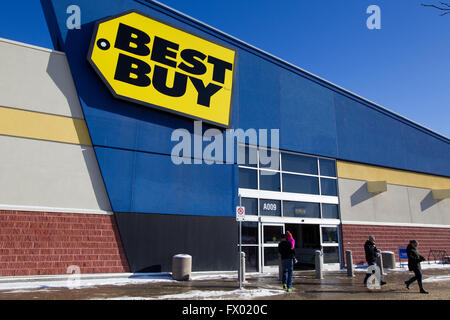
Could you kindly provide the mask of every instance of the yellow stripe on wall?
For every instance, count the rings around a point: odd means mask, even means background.
[[[389,184],[408,186],[429,189],[450,189],[450,178],[412,172],[375,166],[341,161],[337,161],[337,173],[339,178],[343,178],[350,179],[368,181],[385,181]]]
[[[83,120],[60,116],[40,113],[9,108],[0,107],[0,135],[4,135],[28,138],[76,144],[92,146],[92,144],[85,121]]]

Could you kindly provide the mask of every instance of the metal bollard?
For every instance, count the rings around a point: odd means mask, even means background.
[[[283,273],[281,259],[281,255],[279,255],[278,260],[279,273],[278,278],[279,276],[279,281],[282,281],[282,275]]]
[[[377,265],[380,269],[380,274],[382,275],[386,275],[385,271],[384,273],[383,265],[383,261],[381,253],[378,255],[377,256],[376,263]]]
[[[346,250],[346,258],[347,270],[347,274],[349,277],[353,277],[354,275],[354,268],[353,264],[352,251],[350,250]]]
[[[318,279],[323,279],[323,254],[321,250],[316,250],[315,253],[315,272],[316,270],[315,278]]]
[[[239,270],[238,273],[238,280],[239,278],[242,282],[243,284],[246,280],[245,279],[245,272],[246,274],[245,268],[246,270],[245,263],[245,252],[240,252],[239,259],[240,259],[240,263],[242,270]]]

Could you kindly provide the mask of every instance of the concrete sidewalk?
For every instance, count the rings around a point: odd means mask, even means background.
[[[426,268],[424,272],[424,286],[431,293],[427,295],[419,294],[417,284],[413,284],[410,290],[406,289],[403,282],[412,276],[411,272],[397,270],[388,272],[384,279],[389,283],[380,290],[369,290],[363,284],[364,272],[357,272],[353,278],[347,277],[345,270],[325,272],[324,279],[320,280],[314,278],[314,271],[296,271],[294,278],[294,290],[290,293],[284,292],[278,279],[278,273],[261,274],[255,273],[247,275],[247,281],[244,285],[244,290],[238,290],[237,276],[236,272],[218,273],[193,273],[192,280],[179,282],[172,279],[169,273],[151,274],[127,274],[81,275],[78,282],[65,276],[17,277],[0,279],[0,299],[9,299],[75,300],[82,299],[157,300],[172,299],[195,300],[211,299],[215,300],[280,299],[321,300],[325,299],[342,300],[373,300],[450,299],[450,268]]]
[[[74,288],[83,288],[110,285],[117,285],[140,284],[156,282],[164,282],[175,281],[169,272],[161,273],[123,273],[101,274],[77,274],[30,276],[0,277],[0,292],[14,290],[34,290],[44,288],[63,288],[67,287]],[[192,272],[192,280],[203,280],[212,279],[216,280],[233,278],[237,278],[237,271],[231,272]],[[249,273],[248,276],[256,275],[263,276],[268,276],[255,273]]]

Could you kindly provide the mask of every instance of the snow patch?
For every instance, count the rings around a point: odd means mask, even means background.
[[[433,282],[450,281],[450,275],[443,275],[441,276],[432,276],[423,280],[424,283]]]
[[[225,291],[203,291],[197,290],[176,294],[159,296],[157,297],[132,297],[126,296],[110,298],[105,298],[108,300],[157,300],[180,299],[186,300],[193,299],[218,299],[216,300],[225,299],[251,299],[260,297],[264,297],[278,295],[285,293],[285,290],[267,289],[235,289],[237,290]]]
[[[0,291],[8,291],[8,293],[14,292],[14,290],[22,290],[23,292],[38,291],[42,291],[43,289],[66,288],[78,289],[107,285],[121,286],[133,284],[141,284],[157,282],[171,282],[175,281],[169,276],[130,276],[132,277],[122,278],[86,279],[79,279],[77,284],[72,277],[70,281],[66,280],[44,281],[14,282],[0,283]]]

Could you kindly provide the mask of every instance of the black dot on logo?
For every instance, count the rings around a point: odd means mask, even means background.
[[[99,39],[97,42],[97,46],[102,50],[108,50],[110,48],[110,44],[108,40],[104,39]]]

